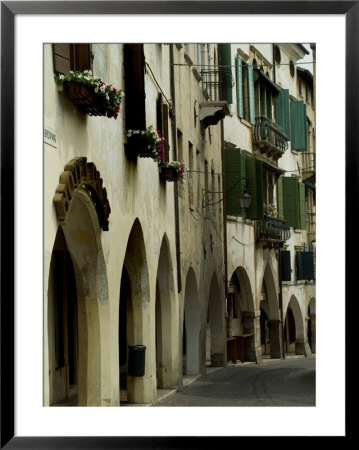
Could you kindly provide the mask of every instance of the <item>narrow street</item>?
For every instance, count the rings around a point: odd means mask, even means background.
[[[213,369],[209,368],[205,379],[199,378],[183,388],[182,392],[174,392],[159,401],[155,406],[248,406],[315,406],[315,355],[309,357],[297,356],[291,356],[284,360],[270,359],[263,360],[263,364],[246,363],[234,365],[230,365],[226,368]]]

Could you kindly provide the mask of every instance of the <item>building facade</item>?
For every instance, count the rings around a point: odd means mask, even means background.
[[[315,350],[315,278],[314,270],[315,214],[315,116],[313,75],[307,70],[297,67],[297,62],[310,52],[301,44],[223,44],[226,62],[232,69],[233,88],[228,97],[230,104],[230,115],[224,119],[226,195],[227,229],[227,275],[229,294],[227,298],[227,340],[241,347],[242,359],[259,362],[265,357],[284,358],[286,352],[308,355]],[[247,211],[241,208],[237,200],[245,191],[251,196],[251,203]]]
[[[301,44],[280,45],[220,44],[45,44],[44,55],[44,405],[119,406],[130,404],[156,404],[162,389],[182,388],[184,376],[206,376],[206,368],[226,366],[228,361],[262,361],[263,357],[283,358],[288,351],[307,355],[315,351],[315,289],[314,270],[315,226],[315,76],[295,65],[307,51]],[[245,191],[251,198],[249,209],[241,209],[239,199]]]

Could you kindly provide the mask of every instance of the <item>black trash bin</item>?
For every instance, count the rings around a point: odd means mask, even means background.
[[[145,370],[145,354],[146,346],[142,345],[129,345],[128,347],[129,351],[128,356],[128,376],[139,377],[144,376]]]

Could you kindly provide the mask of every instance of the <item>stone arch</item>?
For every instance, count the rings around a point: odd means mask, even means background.
[[[285,349],[287,352],[291,352],[295,351],[296,354],[302,354],[307,356],[310,352],[306,333],[305,318],[298,301],[296,297],[293,294],[290,298],[287,308],[285,316],[284,330],[285,342]]]
[[[163,238],[160,250],[156,280],[156,294],[155,315],[156,331],[155,335],[157,388],[168,388],[172,387],[177,383],[178,373],[178,360],[177,356],[178,352],[178,307],[176,302],[173,272],[173,266],[169,246],[168,238],[166,233]]]
[[[262,354],[269,353],[271,358],[282,358],[282,324],[280,315],[278,295],[277,294],[276,284],[273,273],[273,269],[269,261],[265,266],[260,291],[259,303],[261,316],[260,321]]]
[[[119,318],[119,349],[126,352],[126,356],[120,354],[120,363],[126,364],[126,371],[125,375],[120,376],[120,383],[124,383],[125,398],[120,392],[120,398],[130,403],[148,403],[152,402],[151,376],[151,361],[150,298],[148,267],[142,228],[139,220],[135,219],[128,238],[121,279]],[[145,345],[145,375],[140,377],[129,375],[127,371],[128,351],[128,345]],[[126,328],[126,334],[124,331],[120,326]]]
[[[209,290],[207,328],[208,332],[207,341],[207,347],[209,352],[210,363],[212,367],[221,367],[225,365],[226,361],[225,356],[226,352],[225,345],[225,339],[226,335],[225,331],[224,314],[224,302],[220,295],[219,285],[217,277],[215,273],[213,273]]]
[[[308,343],[312,353],[316,353],[316,302],[314,297],[311,297],[309,303],[308,302],[307,314],[308,312],[307,321],[307,333]]]
[[[241,349],[237,356],[246,361],[250,361],[259,362],[261,356],[259,326],[259,315],[255,308],[250,280],[246,270],[240,265],[232,274],[229,283],[227,302],[227,339],[237,335],[237,347]]]
[[[110,383],[110,372],[108,360],[105,356],[110,341],[109,330],[109,309],[107,276],[101,241],[101,230],[96,210],[88,190],[83,188],[78,188],[72,198],[71,208],[67,215],[65,224],[58,226],[63,236],[64,251],[70,255],[76,283],[76,304],[78,344],[77,377],[77,399],[76,404],[80,406],[98,406],[111,404]],[[59,295],[54,288],[54,280],[58,275],[50,270],[49,289],[49,311],[53,310],[51,304],[55,295]],[[63,279],[59,281],[57,289],[66,289],[66,273]],[[49,319],[49,337],[52,332],[51,327],[57,325]],[[61,294],[62,298],[65,299],[65,295]],[[51,355],[52,349],[48,349]]]
[[[185,284],[184,318],[183,327],[183,342],[182,349],[183,353],[184,373],[187,375],[199,373],[200,367],[199,361],[200,361],[199,353],[200,349],[199,343],[201,323],[200,312],[200,308],[197,283],[195,274],[193,269],[189,268],[186,279]]]

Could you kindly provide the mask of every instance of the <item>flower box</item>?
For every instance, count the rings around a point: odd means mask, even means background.
[[[154,158],[154,151],[152,147],[149,148],[149,143],[147,137],[140,134],[134,134],[127,138],[126,151],[133,156],[138,156],[142,158]]]
[[[83,84],[75,82],[64,83],[65,91],[70,99],[82,110],[86,113],[92,116],[104,116],[111,117],[114,115],[112,111],[107,110],[104,104],[102,97],[94,92],[92,88]]]
[[[177,181],[179,177],[178,175],[178,171],[175,168],[171,167],[162,167],[164,166],[161,167],[160,176],[162,180],[170,182]]]
[[[93,78],[92,74],[89,70],[82,72],[71,72],[67,75],[61,74],[56,75],[55,79],[59,85],[62,85],[64,90],[70,99],[84,112],[92,116],[104,116],[117,119],[120,109],[121,100],[124,95],[123,90],[114,88],[112,85],[104,83],[100,78]]]

